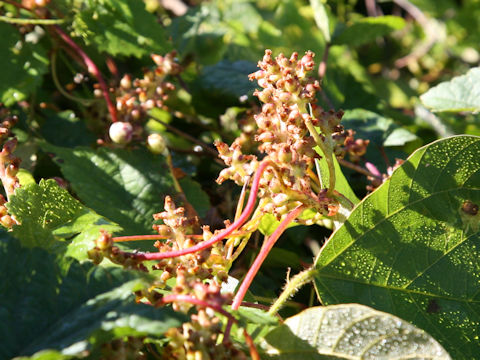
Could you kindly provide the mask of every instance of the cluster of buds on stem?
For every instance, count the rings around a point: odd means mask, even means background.
[[[0,105],[0,117],[2,120],[0,124],[0,142],[3,146],[0,152],[0,179],[3,185],[7,198],[14,193],[16,188],[21,187],[17,176],[21,159],[17,157],[13,154],[17,144],[17,139],[11,135],[11,128],[17,123],[18,119],[15,115],[10,115],[9,110]],[[2,195],[0,201],[0,223],[5,227],[10,228],[17,223],[15,219],[9,215],[5,206],[4,205],[6,201]]]
[[[227,251],[223,243],[219,242],[204,250],[181,256],[166,258],[156,262],[151,269],[157,271],[162,271],[157,285],[161,287],[165,285],[166,281],[173,277],[178,277],[179,272],[183,272],[187,284],[191,280],[198,279],[202,280],[213,279],[220,283],[226,281],[228,277],[226,269],[229,264],[226,255]],[[198,226],[198,217],[185,217],[185,209],[181,207],[176,207],[171,197],[167,195],[164,206],[165,211],[153,215],[154,220],[163,220],[163,224],[152,226],[164,240],[159,240],[154,243],[154,247],[158,249],[158,253],[163,253],[187,249],[203,241],[208,241],[213,235],[208,226],[202,226],[203,235],[196,235],[192,234]],[[88,252],[89,257],[98,264],[105,258],[126,268],[144,271],[149,271],[143,263],[146,259],[135,253],[126,252],[115,246],[112,236],[106,232],[102,232],[96,241],[95,247]]]
[[[165,335],[170,340],[164,351],[162,359],[197,360],[246,360],[247,358],[244,352],[237,348],[229,341],[218,342],[219,338],[222,333],[222,324],[220,320],[213,311],[207,308],[199,309],[197,313],[191,316],[191,321],[183,324],[181,328],[170,328]]]
[[[335,147],[334,152],[337,157],[344,158],[348,154],[350,161],[356,164],[367,151],[367,147],[370,141],[366,139],[354,139],[355,131],[349,129],[337,134],[331,135],[335,142]]]
[[[335,178],[332,158],[341,146],[349,152],[360,154],[360,150],[352,144],[352,133],[346,133],[340,123],[343,112],[325,111],[316,104],[316,93],[320,87],[318,82],[307,75],[314,68],[313,53],[309,51],[301,59],[296,52],[289,59],[282,54],[273,59],[271,50],[266,50],[264,58],[258,64],[260,70],[250,75],[250,80],[256,80],[263,89],[254,93],[263,104],[261,112],[254,116],[258,129],[255,139],[261,143],[258,149],[266,155],[262,160],[270,163],[260,182],[260,197],[264,199],[264,211],[272,213],[280,219],[301,204],[316,211],[318,219],[313,220],[318,222],[325,216],[332,216],[337,212],[338,205],[333,192]],[[256,156],[243,154],[242,149],[243,142],[241,136],[230,146],[221,142],[216,143],[220,156],[228,167],[221,172],[217,182],[221,183],[228,178],[240,185],[244,185],[248,178],[258,167],[259,161]],[[330,166],[332,181],[327,188],[322,188],[314,172],[315,162],[320,156],[315,149],[317,145]]]
[[[119,144],[126,144],[133,140],[143,140],[143,123],[147,116],[148,111],[154,108],[158,108],[167,109],[165,102],[168,98],[171,91],[175,90],[175,85],[165,79],[169,76],[174,76],[179,74],[182,70],[181,66],[175,62],[175,51],[163,56],[152,54],[152,58],[156,65],[154,69],[148,69],[144,71],[143,78],[133,79],[128,73],[122,77],[121,81],[116,93],[116,105],[117,115],[119,122],[112,124],[109,130],[110,137],[113,142]],[[102,96],[101,92],[98,88],[98,96]]]
[[[154,267],[155,270],[163,270],[160,279],[164,282],[172,277],[178,277],[179,271],[183,273],[183,276],[189,278],[184,282],[188,284],[190,280],[199,279],[203,280],[210,279],[215,279],[220,283],[226,280],[228,276],[226,272],[227,262],[225,256],[226,251],[224,248],[223,243],[219,242],[210,248],[192,254],[160,260]],[[161,252],[165,252],[186,249],[196,245],[200,242],[209,240],[213,235],[208,226],[202,226],[202,235],[193,235],[194,229],[198,227],[198,218],[195,217],[191,218],[185,216],[185,209],[182,207],[176,207],[171,197],[166,196],[164,207],[165,211],[154,215],[155,220],[163,220],[163,224],[153,226],[158,233],[167,239],[164,241],[158,241],[153,245]]]
[[[190,321],[185,323],[179,328],[170,328],[165,335],[170,340],[162,355],[164,359],[201,360],[234,359],[243,360],[247,358],[241,350],[234,347],[232,343],[226,339],[221,343],[217,343],[222,332],[223,325],[220,319],[216,316],[215,309],[220,309],[232,301],[232,294],[222,294],[220,285],[215,281],[203,282],[202,280],[190,277],[184,269],[177,272],[176,284],[171,294],[161,298],[154,304],[159,305],[172,301],[174,311],[190,312],[191,307],[195,306],[197,312],[190,315]]]
[[[114,242],[112,237],[109,233],[105,231],[101,231],[101,235],[97,239],[94,248],[89,250],[88,253],[89,258],[96,264],[100,264],[104,258],[108,259],[112,262],[116,264],[121,265],[128,269],[133,269],[142,271],[147,272],[148,270],[143,264],[141,260],[136,259],[134,255],[130,253],[123,251],[116,246],[114,246]]]

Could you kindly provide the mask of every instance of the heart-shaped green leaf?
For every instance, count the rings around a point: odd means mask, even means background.
[[[378,189],[356,207],[344,225],[333,234],[319,254],[315,262],[316,269],[315,284],[321,302],[325,304],[358,302],[396,315],[427,331],[439,341],[454,358],[473,358],[480,353],[479,331],[480,315],[480,238],[479,234],[480,216],[478,209],[480,196],[480,138],[471,136],[459,136],[438,141],[418,150]]]

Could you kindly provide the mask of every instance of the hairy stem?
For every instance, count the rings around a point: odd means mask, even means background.
[[[251,267],[248,272],[236,294],[232,304],[233,309],[238,309],[246,293],[263,262],[278,239],[290,223],[292,221],[299,216],[304,209],[303,205],[300,205],[290,212],[284,220],[280,224],[271,236],[268,237],[265,242]]]
[[[156,305],[159,305],[179,301],[186,302],[191,304],[210,308],[228,318],[230,322],[234,323],[238,323],[238,320],[225,310],[221,306],[217,304],[213,304],[203,300],[194,297],[189,295],[183,295],[171,294],[163,297]],[[248,333],[244,327],[243,329],[243,333],[246,342],[249,348],[251,358],[254,360],[260,360],[259,354],[251,337]]]
[[[111,117],[112,122],[116,122],[118,120],[117,117],[116,110],[111,100],[106,82],[104,80],[99,69],[90,57],[84,52],[82,48],[77,45],[70,36],[65,33],[58,25],[53,27],[58,35],[81,57],[83,61],[86,65],[89,72],[90,73],[97,78],[99,84],[103,95],[107,104],[107,107]]]
[[[188,248],[174,251],[153,253],[129,253],[129,256],[138,260],[161,260],[161,259],[177,257],[196,252],[206,249],[212,246],[216,243],[222,240],[243,225],[250,215],[255,207],[257,194],[258,192],[260,179],[265,169],[269,164],[267,160],[266,162],[261,162],[255,174],[247,204],[244,211],[236,221],[221,232],[215,235],[210,239]]]
[[[287,282],[284,289],[278,299],[274,303],[271,307],[268,313],[272,315],[276,314],[284,305],[288,300],[292,296],[304,285],[312,280],[312,278],[316,271],[315,269],[308,269],[294,276],[291,280]]]

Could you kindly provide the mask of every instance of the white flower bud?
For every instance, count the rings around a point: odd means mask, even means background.
[[[132,138],[133,130],[132,126],[130,123],[126,122],[114,122],[110,127],[109,131],[109,135],[111,139],[114,143],[121,144],[126,144],[130,142]]]
[[[165,150],[166,146],[164,138],[159,134],[152,134],[148,136],[147,140],[147,144],[150,151],[155,154],[162,154]]]

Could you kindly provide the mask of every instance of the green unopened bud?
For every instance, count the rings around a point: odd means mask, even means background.
[[[96,249],[91,249],[87,251],[88,257],[95,263],[93,264],[97,264],[97,265],[101,263],[103,259],[103,254]]]
[[[147,144],[150,151],[155,154],[161,154],[165,151],[166,147],[165,139],[159,134],[152,134],[148,136],[147,140]]]
[[[101,250],[105,250],[112,246],[113,245],[113,241],[111,237],[108,233],[103,233],[97,238],[96,242],[96,246]]]
[[[132,138],[133,132],[133,128],[131,124],[127,122],[114,122],[110,127],[109,131],[109,135],[111,139],[114,143],[121,144],[126,144],[130,142]]]

